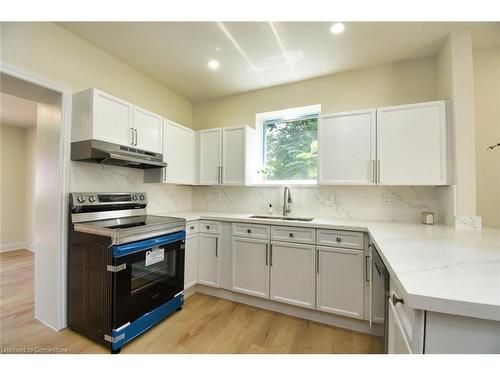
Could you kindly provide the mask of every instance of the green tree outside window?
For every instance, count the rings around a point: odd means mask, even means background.
[[[306,180],[315,180],[317,177],[317,154],[318,146],[317,135],[318,119],[317,115],[310,115],[298,119],[266,121],[263,126],[264,136],[264,168],[262,172],[267,181]]]

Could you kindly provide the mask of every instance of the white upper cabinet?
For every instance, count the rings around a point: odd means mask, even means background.
[[[245,141],[246,131],[245,127],[234,127],[230,128],[223,128],[222,131],[222,178],[222,183],[230,185],[232,184],[241,185],[245,184]]]
[[[133,105],[118,98],[95,89],[89,89],[73,95],[72,142],[89,140],[93,139],[123,145],[133,146]]]
[[[165,119],[163,133],[163,159],[168,165],[165,169],[163,182],[178,184],[194,184],[195,154],[195,131]]]
[[[220,128],[215,129],[203,130],[198,132],[199,146],[199,183],[201,184],[212,185],[219,184],[221,180],[221,160],[222,132]]]
[[[73,95],[72,142],[91,140],[92,139],[135,148],[155,153],[162,154],[163,146],[163,122],[162,117],[125,101],[96,89],[89,89]]]
[[[134,105],[134,133],[135,139],[134,146],[139,149],[161,154],[163,149],[163,120],[161,116],[148,111]]]
[[[319,125],[318,139],[319,143],[318,148],[318,184],[349,185],[372,185],[376,183],[375,177],[376,159],[376,109],[323,115]]]
[[[220,128],[204,130],[198,132],[198,168],[199,184],[204,185],[214,185],[218,184],[237,185],[247,185],[252,183],[256,172],[254,155],[256,148],[254,135],[255,130],[246,126],[235,126],[237,127]]]
[[[382,108],[377,110],[377,146],[378,168],[378,183],[382,185],[448,185],[447,150],[446,101],[441,101]]]

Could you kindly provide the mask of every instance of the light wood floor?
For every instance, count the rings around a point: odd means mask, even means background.
[[[333,327],[197,293],[186,300],[183,310],[174,314],[123,348],[121,353],[380,353],[384,350],[381,338]],[[57,332],[34,319],[33,310],[33,254],[26,249],[0,254],[0,352],[11,352],[16,349],[22,352],[25,348],[41,352],[53,351],[75,353],[108,353],[107,349],[87,339],[68,329]]]

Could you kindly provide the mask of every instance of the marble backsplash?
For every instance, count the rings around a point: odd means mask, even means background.
[[[281,216],[283,201],[283,187],[186,186],[156,183],[148,184],[143,183],[143,170],[79,162],[71,162],[70,173],[70,192],[85,191],[126,192],[131,191],[146,192],[149,198],[148,213],[158,213],[188,211],[206,211],[236,213],[266,214],[270,203],[273,207],[273,214]],[[438,222],[439,190],[435,187],[429,187],[329,186],[321,187],[291,187],[293,202],[291,215],[344,219],[411,222],[421,222],[421,211],[433,211]],[[393,193],[393,205],[384,205],[382,199],[383,193]]]
[[[156,213],[182,211],[188,211],[192,209],[192,187],[188,186],[160,184],[162,183],[147,184],[143,183],[143,171],[138,169],[110,166],[80,162],[71,162],[70,173],[70,192],[146,192],[149,198],[148,209],[148,213],[152,214]]]
[[[433,211],[438,222],[438,193],[436,187],[387,187],[371,186],[367,187],[353,186],[326,186],[322,187],[291,187],[293,202],[291,215],[344,219],[407,222],[421,222],[421,211]],[[201,186],[193,187],[192,202],[192,209],[198,211],[231,212],[266,214],[270,203],[273,207],[273,214],[282,215],[283,197],[283,187],[238,187]],[[384,205],[382,199],[384,193],[391,193],[393,198],[391,205]]]

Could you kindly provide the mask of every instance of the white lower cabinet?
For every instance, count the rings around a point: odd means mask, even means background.
[[[410,343],[407,338],[402,324],[396,312],[393,304],[389,300],[388,325],[388,354],[412,354]]]
[[[271,268],[270,277],[270,299],[276,301],[313,309],[315,308],[315,246],[295,243],[278,242],[272,241],[270,251],[270,264]]]
[[[200,233],[199,236],[198,263],[198,283],[201,284],[213,287],[219,287],[219,235]]]
[[[233,237],[231,251],[231,290],[259,297],[269,298],[269,241],[258,239]]]
[[[196,232],[195,234],[186,235],[185,248],[185,258],[184,281],[184,289],[187,289],[197,284],[198,279],[198,258],[199,240],[199,236]]]
[[[363,250],[357,250],[329,247],[317,246],[317,262],[318,262],[316,270],[317,286],[317,301],[316,306],[318,310],[354,318],[362,319],[364,314],[364,279],[363,275],[364,255]]]

